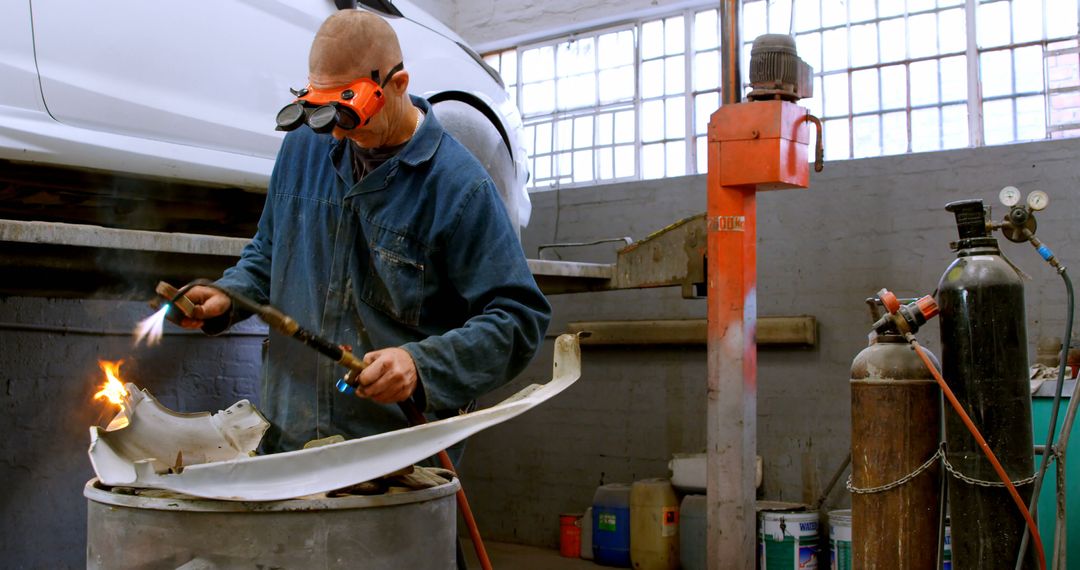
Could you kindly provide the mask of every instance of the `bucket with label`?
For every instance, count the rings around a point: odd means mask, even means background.
[[[815,512],[782,512],[764,511],[759,514],[759,539],[760,569],[765,570],[818,570],[818,549],[819,515]]]
[[[634,570],[677,570],[679,566],[679,542],[678,527],[679,503],[669,479],[647,479],[633,483],[630,497],[631,549],[631,559]]]
[[[947,524],[944,530],[944,537],[943,560],[942,570],[952,570],[951,557],[952,550],[951,545],[951,527]]]
[[[599,487],[595,493],[592,509],[593,537],[593,553],[595,562],[602,565],[620,567],[630,567],[630,502],[631,486],[626,484],[607,484]]]
[[[851,533],[852,518],[850,509],[829,511],[828,515],[830,530],[830,564],[831,570],[852,570]]]
[[[560,554],[565,557],[579,558],[581,545],[581,525],[582,513],[564,513],[560,515]]]

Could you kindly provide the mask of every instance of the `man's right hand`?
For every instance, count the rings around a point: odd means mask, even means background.
[[[192,316],[183,318],[180,323],[183,328],[198,329],[202,327],[206,320],[225,314],[231,307],[231,300],[225,293],[213,288],[202,286],[195,286],[186,293],[186,297],[195,305]]]

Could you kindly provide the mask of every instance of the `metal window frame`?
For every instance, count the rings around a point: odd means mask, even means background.
[[[895,154],[886,151],[885,116],[903,111],[906,124],[906,153],[913,152],[913,112],[928,109],[937,109],[937,149],[947,148],[944,108],[964,105],[967,112],[967,142],[969,147],[985,146],[984,102],[1011,100],[1012,132],[1010,140],[1003,143],[1020,142],[1016,101],[1019,97],[1043,96],[1045,136],[1050,139],[1057,133],[1080,129],[1080,121],[1056,125],[1051,124],[1051,94],[1080,92],[1080,85],[1050,88],[1047,61],[1053,55],[1077,54],[1080,59],[1080,34],[1049,38],[1047,0],[1042,0],[1042,39],[1016,43],[1013,0],[966,0],[947,6],[936,5],[912,11],[906,6],[901,14],[882,16],[875,1],[873,18],[852,22],[850,2],[845,2],[845,21],[841,24],[821,25],[825,18],[824,0],[817,0],[818,27],[795,30],[796,0],[791,0],[789,30],[778,30],[795,35],[819,34],[819,61],[825,62],[825,32],[845,29],[847,45],[847,67],[828,71],[817,70],[813,78],[822,85],[815,95],[820,103],[823,121],[847,120],[848,158],[856,158],[855,119],[875,115],[878,125],[878,146],[876,154],[859,153],[859,158]],[[668,176],[667,144],[681,139],[667,137],[667,119],[665,110],[662,139],[645,143],[642,139],[642,108],[644,103],[682,96],[684,103],[685,174],[697,173],[696,97],[714,92],[721,96],[720,88],[697,90],[694,83],[694,62],[698,54],[716,50],[695,48],[696,18],[702,13],[714,10],[719,28],[719,14],[713,6],[699,5],[551,38],[497,51],[501,58],[512,52],[516,57],[516,77],[506,81],[520,107],[525,83],[521,80],[522,58],[525,51],[550,46],[555,52],[555,110],[550,113],[522,114],[526,127],[549,122],[552,126],[552,150],[548,153],[535,153],[536,132],[534,128],[533,153],[529,158],[534,169],[536,157],[550,157],[553,177],[539,181],[531,178],[529,186],[534,191],[644,179],[643,150],[646,145],[664,144],[664,174]],[[676,54],[664,54],[645,60],[642,55],[643,26],[652,22],[659,22],[666,40],[666,19],[683,17],[684,34],[683,43],[684,88],[681,95],[642,96],[642,66],[647,61],[663,61]],[[595,105],[567,110],[558,110],[558,44],[592,37],[595,43],[593,76],[597,97]],[[599,90],[599,37],[604,34],[630,31],[634,37],[633,52],[634,93],[632,99],[601,104]],[[613,131],[610,144],[598,144],[596,125],[601,114],[632,110],[634,118],[634,175],[602,180],[599,150],[611,148],[613,159],[615,150],[631,143],[615,143]],[[1011,93],[984,98],[980,75],[982,55],[986,53],[1009,50],[1012,75]],[[978,45],[978,7],[995,3],[1007,3],[1009,14],[1009,43],[985,48]],[[1016,49],[1040,45],[1043,57],[1043,87],[1041,91],[1016,91]],[[593,116],[592,146],[556,151],[557,123],[586,115]],[[912,105],[911,68],[913,64],[932,60],[937,62],[937,103]],[[942,60],[964,55],[967,76],[966,101],[943,101]],[[910,17],[933,13],[937,30],[934,55],[911,57]],[[876,64],[852,66],[851,27],[869,24],[876,26],[878,40],[874,47]],[[965,26],[965,49],[941,53],[941,13],[963,9]],[[588,181],[564,183],[559,178],[573,178],[573,167],[569,174],[556,176],[558,154],[585,151],[592,152],[592,178]],[[882,62],[880,23],[899,19],[904,21],[905,52],[902,60]],[[878,95],[877,110],[855,112],[854,73],[877,69]],[[883,68],[903,65],[905,82],[904,107],[884,109]],[[847,114],[826,115],[825,78],[842,73],[847,77]],[[743,0],[744,4],[765,3],[765,31],[774,31],[771,0]],[[1050,44],[1075,40],[1076,46],[1050,51]],[[747,50],[752,42],[744,42]]]

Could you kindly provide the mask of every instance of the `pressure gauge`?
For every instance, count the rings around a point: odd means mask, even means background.
[[[1047,207],[1049,201],[1048,196],[1045,192],[1036,190],[1029,194],[1027,198],[1027,205],[1034,211],[1040,211]]]
[[[1021,197],[1021,193],[1019,189],[1013,186],[1007,186],[1000,190],[999,199],[1003,205],[1010,208],[1020,202]]]

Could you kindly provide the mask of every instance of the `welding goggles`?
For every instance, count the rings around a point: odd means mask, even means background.
[[[397,72],[403,70],[403,63],[397,63],[380,83],[378,70],[373,70],[370,77],[361,78],[342,88],[316,89],[309,86],[299,90],[289,89],[298,99],[279,110],[276,119],[276,130],[285,131],[292,131],[305,124],[318,133],[330,133],[335,127],[348,130],[366,125],[383,106],[385,102],[382,89]]]

